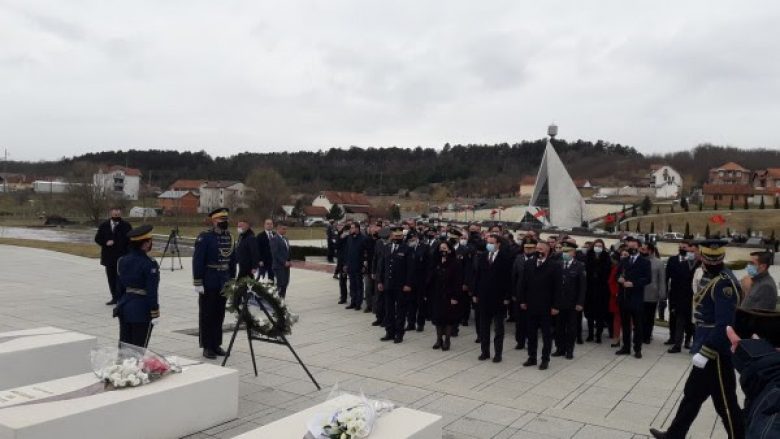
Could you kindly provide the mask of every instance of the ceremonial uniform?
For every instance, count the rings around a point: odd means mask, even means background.
[[[231,279],[236,267],[236,259],[233,247],[231,235],[227,229],[215,228],[201,233],[195,242],[193,258],[193,285],[200,291],[199,302],[199,314],[200,344],[204,349],[204,355],[216,353],[222,352],[222,327],[224,322],[226,299],[221,293],[224,285]],[[212,219],[217,215],[227,215],[226,208],[211,213]]]
[[[574,258],[570,260],[562,262],[562,285],[559,296],[556,300],[556,307],[559,311],[556,321],[556,352],[551,356],[560,356],[565,355],[567,359],[572,359],[576,335],[579,330],[579,313],[575,307],[579,306],[581,310],[585,302],[586,278],[585,265],[580,261]]]
[[[127,255],[120,258],[117,264],[117,284],[118,302],[115,312],[120,324],[119,336],[120,342],[127,343],[147,348],[151,333],[152,319],[159,317],[158,289],[160,280],[160,276],[158,263],[139,247],[133,246]],[[128,237],[133,243],[151,239],[152,226],[141,226],[135,230],[128,233]]]
[[[386,336],[381,340],[385,341],[393,339],[396,344],[402,342],[405,329],[406,311],[413,298],[411,289],[414,278],[414,250],[401,241],[391,241],[385,248],[377,279],[382,283],[383,292],[380,294],[384,297],[385,307],[385,316],[383,320],[386,332]]]
[[[416,329],[419,332],[423,331],[425,322],[430,313],[427,305],[428,287],[428,280],[432,265],[430,261],[431,253],[430,248],[425,244],[418,241],[418,244],[412,249],[414,253],[414,266],[413,297],[408,310],[407,326],[406,330],[412,330]]]
[[[730,342],[726,333],[726,326],[733,325],[737,307],[741,300],[741,291],[738,282],[730,271],[722,266],[722,260],[725,253],[725,241],[709,240],[701,244],[701,252],[706,268],[699,282],[699,287],[694,296],[694,319],[696,327],[691,351],[694,355],[692,368],[685,385],[682,399],[676,415],[666,433],[650,430],[655,437],[671,439],[684,438],[705,400],[711,396],[713,404],[725,427],[729,438],[743,438],[745,429],[743,415],[736,398],[736,382]],[[706,266],[708,257],[711,262]]]

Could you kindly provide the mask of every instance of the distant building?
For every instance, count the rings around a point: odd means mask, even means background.
[[[322,207],[329,211],[331,210],[333,205],[338,205],[345,213],[347,219],[350,219],[350,215],[354,215],[359,216],[363,215],[367,216],[368,210],[371,206],[369,199],[363,194],[352,192],[323,191],[313,200],[312,205]]]
[[[208,183],[208,181],[204,180],[179,179],[177,180],[169,186],[168,190],[173,191],[189,191],[198,196],[200,193],[200,189]]]
[[[141,175],[141,171],[137,169],[120,166],[101,167],[97,173],[93,175],[93,183],[95,187],[110,195],[115,195],[130,200],[138,200],[139,196]]]
[[[37,194],[61,194],[69,192],[72,187],[81,185],[78,183],[72,183],[60,181],[53,181],[37,180],[32,183],[32,187],[33,191]]]
[[[518,193],[519,197],[530,197],[533,193],[536,181],[536,176],[525,176],[521,178]]]
[[[186,190],[182,191],[168,190],[159,195],[158,200],[158,205],[162,210],[165,215],[194,215],[198,213],[199,201],[199,196],[195,195],[192,191]]]
[[[710,169],[708,181],[703,187],[703,204],[707,206],[713,206],[717,203],[720,207],[731,204],[732,200],[735,206],[743,206],[746,198],[751,203],[754,192],[754,188],[751,184],[752,175],[751,171],[734,162],[728,162],[718,167]]]
[[[8,192],[21,191],[33,189],[33,183],[37,179],[29,175],[13,173],[0,173],[0,192]],[[60,181],[60,178],[47,178],[48,180],[55,181]]]
[[[198,211],[201,213],[207,213],[217,208],[226,207],[234,210],[240,208],[247,208],[246,201],[247,188],[243,183],[236,181],[211,181],[200,187],[200,199]]]
[[[681,194],[683,182],[680,173],[668,165],[652,165],[650,171],[649,178],[649,186],[655,190],[655,198],[678,198]]]
[[[312,222],[321,221],[325,222],[327,220],[328,210],[323,207],[319,206],[303,206],[303,214],[307,222]]]

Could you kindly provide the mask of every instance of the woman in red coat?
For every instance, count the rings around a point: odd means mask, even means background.
[[[608,284],[610,293],[609,306],[609,312],[611,317],[611,321],[613,325],[613,335],[611,347],[620,347],[621,323],[619,308],[617,298],[619,290],[619,285],[617,281],[618,265],[620,258],[628,257],[627,251],[623,250],[618,258],[618,253],[613,253],[611,256],[612,267],[609,276]]]
[[[465,305],[459,302],[462,295],[462,287],[463,283],[461,265],[454,254],[452,248],[448,242],[441,242],[433,254],[434,262],[434,268],[431,273],[431,289],[432,293],[431,300],[432,323],[436,326],[437,340],[432,349],[441,349],[445,351],[450,350],[450,339],[453,328],[459,321],[463,312],[461,307]]]

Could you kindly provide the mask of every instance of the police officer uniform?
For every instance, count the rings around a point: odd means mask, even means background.
[[[568,359],[572,359],[576,336],[580,329],[578,306],[581,311],[584,305],[586,285],[586,273],[584,264],[574,256],[568,260],[564,257],[561,262],[562,266],[562,284],[559,297],[555,301],[559,314],[557,315],[555,332],[556,340],[556,351],[551,356],[564,356]],[[576,243],[564,242],[562,245],[564,253],[577,249]]]
[[[127,233],[127,237],[130,242],[130,249],[127,255],[120,258],[117,264],[117,291],[119,296],[115,314],[119,319],[120,327],[119,334],[120,342],[143,347],[148,346],[152,325],[152,319],[159,317],[158,289],[160,280],[160,276],[158,263],[147,254],[142,248],[143,243],[152,239],[152,225],[143,225]]]
[[[201,233],[195,242],[193,258],[193,283],[199,295],[199,314],[200,344],[204,349],[203,353],[204,357],[212,359],[219,355],[224,355],[224,351],[221,347],[222,341],[222,330],[225,314],[226,299],[221,293],[224,285],[231,279],[236,267],[236,259],[230,233],[227,229],[227,225],[229,210],[225,208],[213,210],[209,215],[212,220],[218,220],[218,226]]]
[[[381,340],[386,341],[392,340],[396,343],[402,343],[404,334],[407,310],[411,301],[414,300],[412,289],[414,277],[414,251],[403,242],[402,227],[395,227],[393,231],[393,238],[386,246],[377,278],[381,285],[382,290],[381,294],[385,302],[385,316],[383,320],[386,334]]]
[[[693,356],[693,366],[686,382],[682,399],[676,415],[669,428],[665,433],[654,429],[649,430],[654,437],[671,439],[684,438],[704,402],[708,397],[712,398],[713,404],[725,427],[729,438],[743,438],[745,431],[743,416],[736,397],[736,382],[731,350],[731,344],[726,334],[726,326],[733,325],[736,312],[741,300],[741,292],[739,284],[731,271],[723,267],[726,241],[717,240],[706,240],[700,244],[700,250],[705,269],[693,300],[695,328],[693,344],[691,350]]]

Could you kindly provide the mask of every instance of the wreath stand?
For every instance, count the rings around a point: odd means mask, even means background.
[[[238,311],[238,315],[228,348],[223,359],[222,366],[225,366],[231,354],[234,343],[242,323],[246,326],[247,336],[255,377],[259,376],[253,346],[253,340],[273,344],[286,345],[318,390],[322,390],[320,386],[284,335],[280,333],[277,339],[263,336],[253,335],[251,328],[253,319],[249,311],[249,301],[250,289],[242,295]],[[262,301],[258,299],[257,303],[268,319],[272,326],[276,326],[276,323]]]

